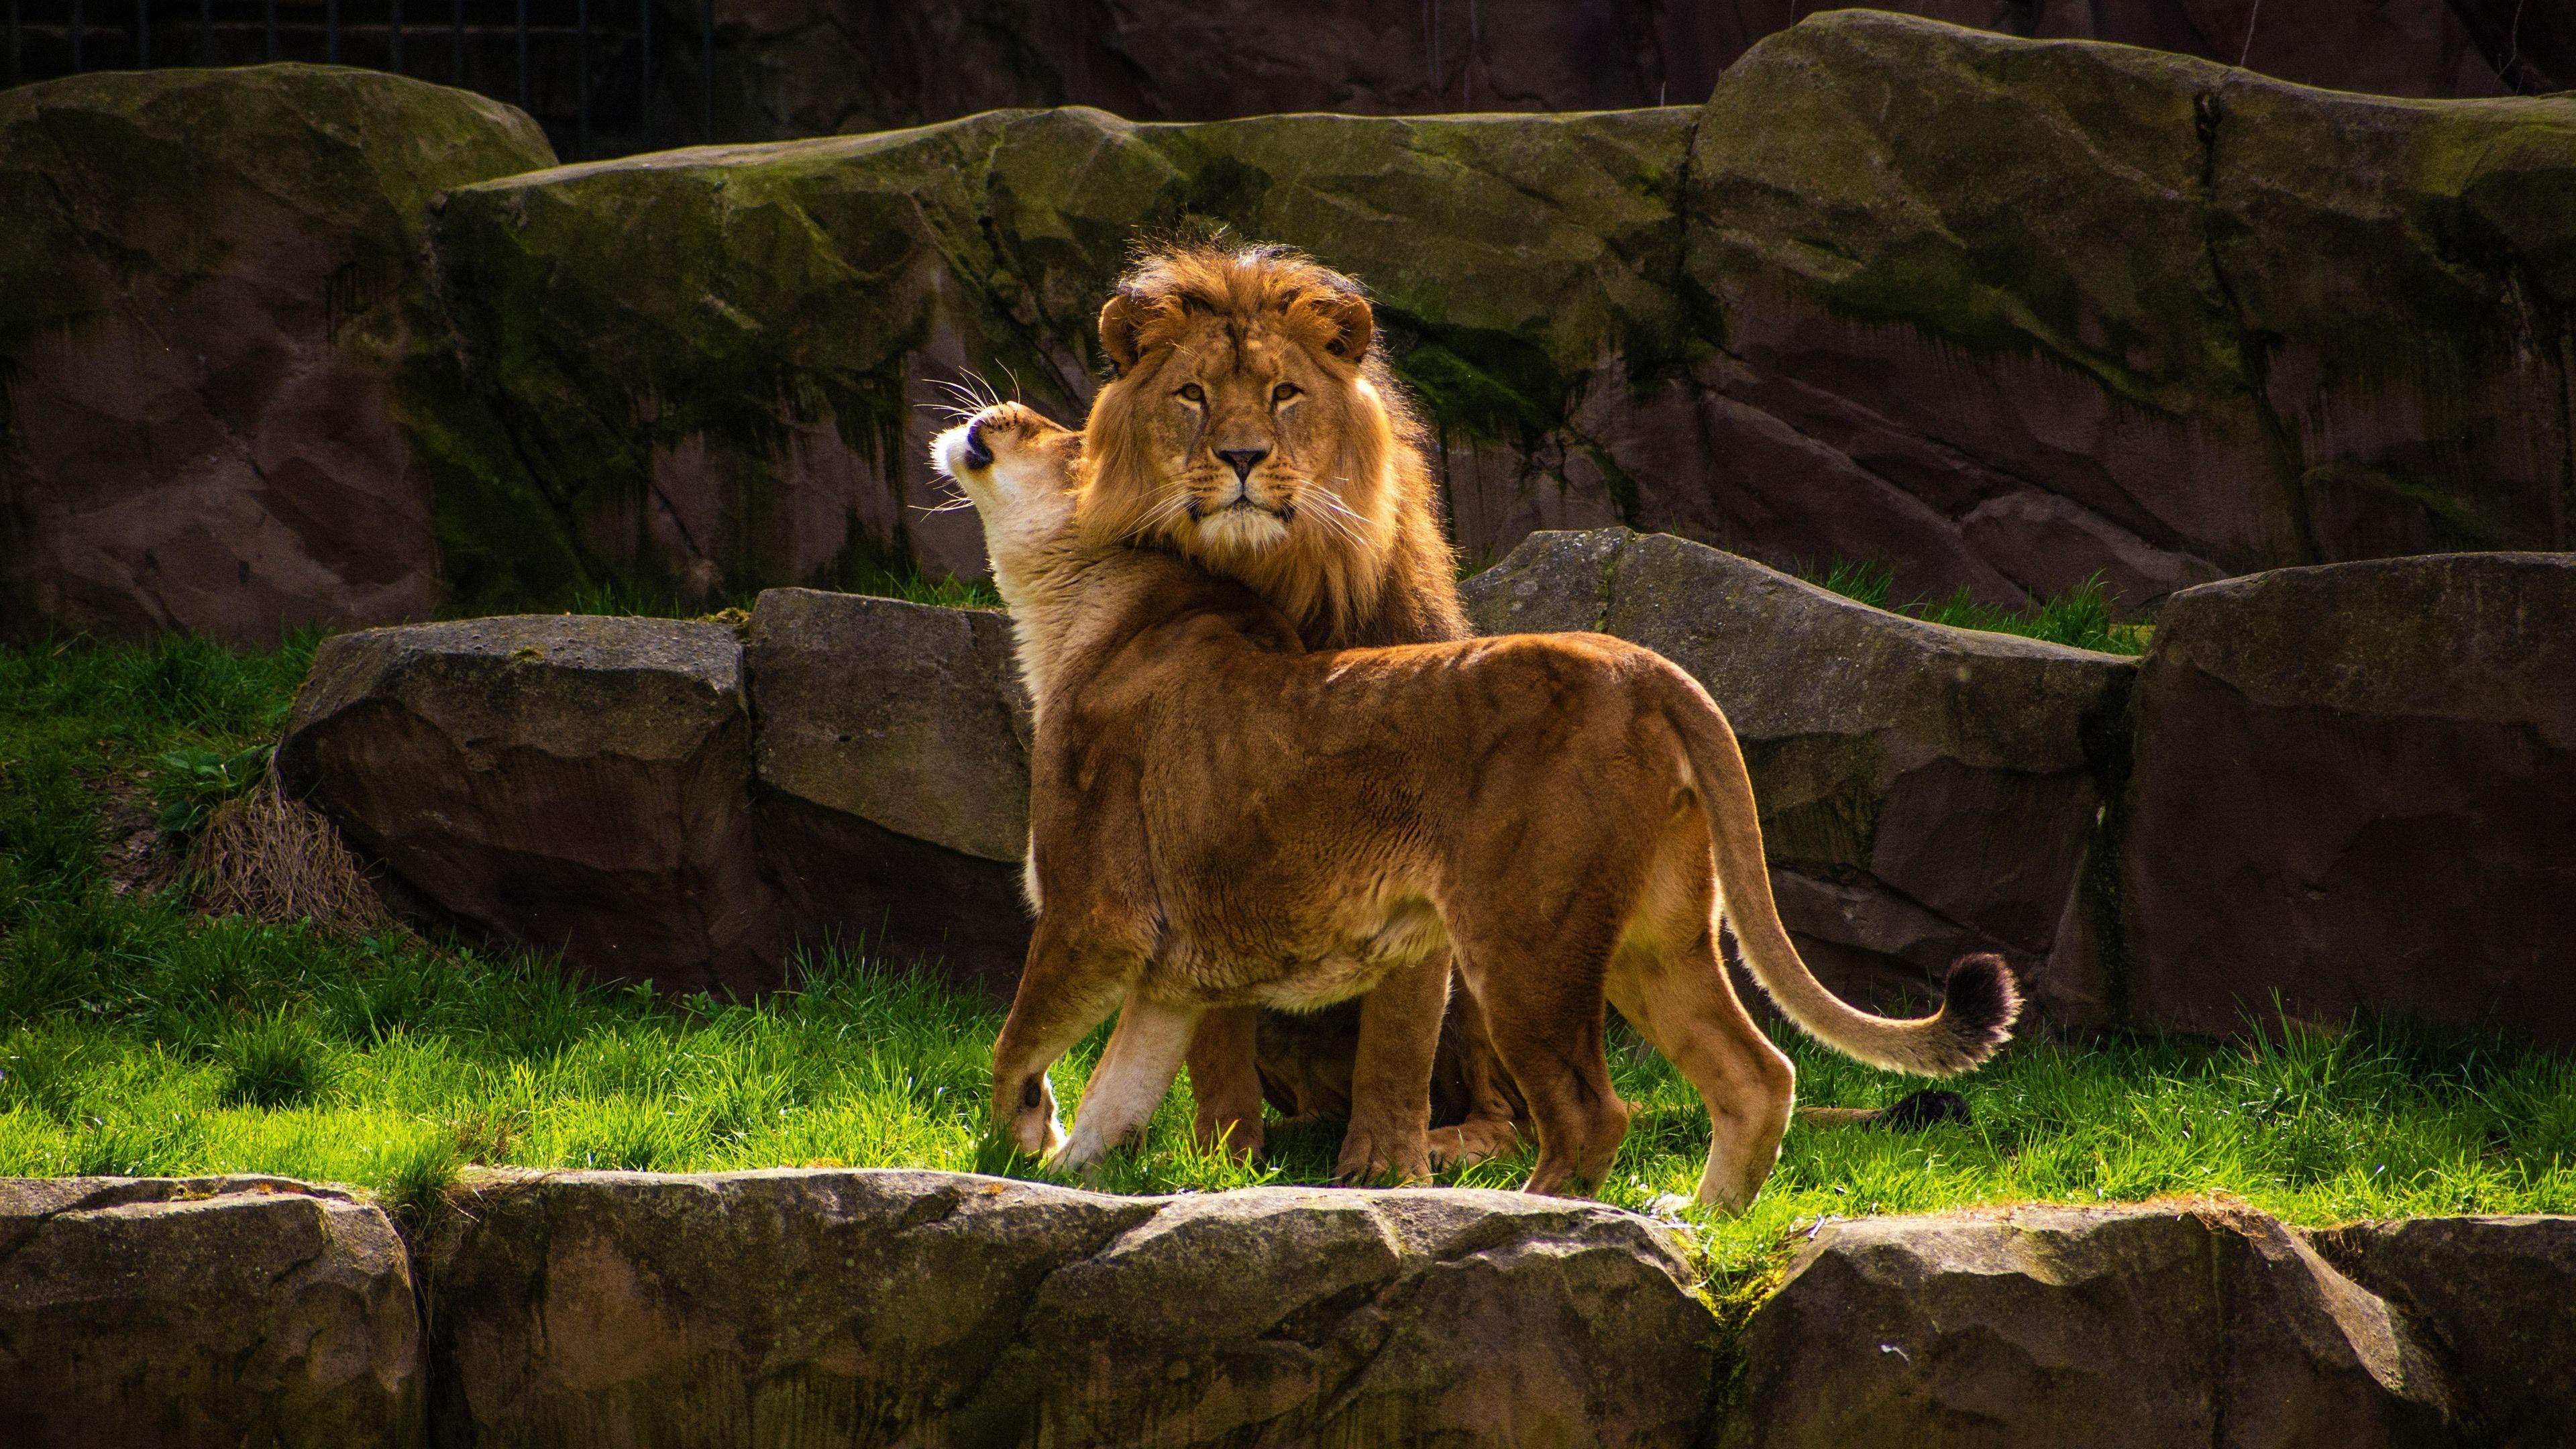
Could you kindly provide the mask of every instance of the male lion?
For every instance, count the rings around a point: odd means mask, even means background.
[[[1373,312],[1356,282],[1281,247],[1198,244],[1151,252],[1122,278],[1100,314],[1099,335],[1117,374],[1095,399],[1085,430],[1082,526],[1092,541],[1166,549],[1245,584],[1282,611],[1309,648],[1434,642],[1470,638],[1421,428],[1373,345]],[[1386,1004],[1291,1015],[1222,1007],[1203,1017],[1188,1059],[1201,1139],[1248,1155],[1260,1147],[1263,1086],[1290,1112],[1348,1107],[1344,1170],[1359,1176],[1397,1168],[1365,1150],[1391,1127],[1380,1085],[1357,1070],[1351,1046]],[[1515,1107],[1471,995],[1457,994],[1441,1051],[1443,1095],[1464,1120],[1432,1136],[1435,1162],[1465,1161],[1509,1149],[1519,1136]],[[1449,970],[1445,949],[1423,963],[1432,977]]]
[[[1446,976],[1420,967],[1450,942],[1503,1061],[1529,1102],[1540,1144],[1528,1191],[1554,1193],[1599,1181],[1625,1132],[1630,1111],[1612,1092],[1602,1048],[1604,995],[1687,1076],[1707,1104],[1714,1134],[1698,1200],[1741,1212],[1769,1174],[1790,1115],[1794,1072],[1736,999],[1716,949],[1723,899],[1754,975],[1795,1024],[1838,1049],[1882,1067],[1938,1076],[1978,1065],[2007,1037],[2019,1000],[1999,957],[1966,957],[1932,1018],[1892,1021],[1850,1008],[1809,974],[1773,908],[1749,777],[1726,719],[1698,683],[1653,652],[1605,635],[1567,634],[1308,652],[1290,618],[1245,588],[1172,555],[1089,539],[1065,475],[1082,449],[1072,433],[1006,404],[939,438],[932,456],[977,505],[1035,703],[1030,860],[1040,918],[995,1058],[995,1127],[1061,1168],[1088,1168],[1145,1122],[1176,1076],[1196,1024],[1211,1007],[1255,1005],[1302,1009],[1361,995],[1402,1007],[1365,1014],[1358,1067],[1408,1104],[1410,1141],[1382,1140],[1372,1149],[1417,1170],[1426,1165],[1428,1086]],[[1120,1017],[1068,1139],[1061,1132],[1046,1068],[1114,1009]]]

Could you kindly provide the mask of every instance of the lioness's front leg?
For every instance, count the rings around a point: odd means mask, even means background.
[[[1391,971],[1361,1002],[1358,1044],[1353,1068],[1351,1118],[1334,1174],[1336,1181],[1355,1182],[1390,1176],[1400,1182],[1427,1181],[1431,1172],[1428,1129],[1430,1083],[1449,982],[1447,953],[1436,953],[1429,959]]]
[[[1120,1009],[1119,1022],[1086,1087],[1073,1132],[1047,1165],[1070,1172],[1089,1169],[1143,1128],[1176,1079],[1203,1008],[1150,1000],[1140,991],[1131,991]]]
[[[1110,1014],[1143,964],[1141,955],[1079,946],[1050,925],[1050,917],[1041,913],[1011,1009],[994,1050],[993,1128],[1023,1153],[1051,1154],[1065,1145],[1047,1068]]]

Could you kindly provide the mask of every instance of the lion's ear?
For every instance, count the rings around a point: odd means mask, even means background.
[[[1121,293],[1112,296],[1102,309],[1099,320],[1099,333],[1102,346],[1119,374],[1123,376],[1133,367],[1141,355],[1139,335],[1150,314],[1146,305],[1127,294]]]
[[[1344,361],[1356,363],[1367,354],[1374,335],[1373,311],[1365,297],[1356,292],[1333,291],[1319,298],[1319,308],[1333,332],[1325,341],[1326,350]]]

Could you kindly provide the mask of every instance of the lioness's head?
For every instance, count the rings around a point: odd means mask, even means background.
[[[954,480],[976,508],[983,526],[997,590],[1014,608],[1023,605],[1035,574],[1047,565],[1049,550],[1070,540],[1076,506],[1072,475],[1083,437],[1015,402],[992,405],[934,439],[929,453],[933,470]]]
[[[1194,246],[1152,254],[1122,279],[1099,317],[1103,348],[1117,372],[1094,401],[1084,438],[1083,523],[1093,542],[1164,546],[1252,585],[1304,627],[1334,628],[1375,609],[1407,507],[1427,507],[1427,479],[1408,478],[1398,463],[1416,458],[1413,425],[1373,351],[1374,313],[1356,282],[1283,248]]]

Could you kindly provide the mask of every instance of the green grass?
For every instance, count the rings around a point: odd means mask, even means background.
[[[2041,599],[2028,609],[2015,609],[1976,602],[1964,585],[1946,598],[1891,605],[1893,569],[1883,562],[1835,559],[1820,569],[1801,570],[1798,575],[1807,582],[1875,608],[1888,609],[1930,622],[1983,631],[2005,633],[2104,652],[2133,655],[2144,653],[2149,632],[2145,626],[2119,623],[2115,618],[2108,593],[2098,573],[2056,596]]]
[[[993,1008],[845,957],[808,962],[795,989],[756,1006],[567,983],[550,963],[396,933],[345,943],[302,929],[196,918],[167,895],[115,894],[101,865],[103,787],[184,748],[230,755],[270,735],[310,648],[239,657],[198,643],[146,650],[63,646],[0,653],[0,1175],[264,1171],[362,1184],[415,1211],[469,1162],[687,1170],[820,1163],[1026,1170],[983,1142]],[[2369,1027],[2234,1045],[2125,1039],[2084,1046],[2026,1040],[1962,1084],[1976,1121],[1914,1133],[1794,1126],[1769,1191],[1745,1219],[1693,1221],[1714,1272],[1747,1282],[1816,1219],[2004,1201],[2130,1201],[2177,1193],[2229,1193],[2303,1223],[2432,1211],[2576,1211],[2576,1064],[2545,1054]],[[1708,1142],[1704,1111],[1663,1061],[1613,1031],[1616,1085],[1640,1110],[1602,1196],[1631,1206],[1692,1189]],[[1243,1167],[1191,1151],[1185,1097],[1177,1091],[1156,1116],[1141,1150],[1114,1160],[1099,1185],[1127,1192],[1321,1180],[1336,1144],[1331,1129],[1286,1125],[1263,1160]],[[1808,1103],[1883,1105],[1916,1086],[1784,1036]],[[1055,1073],[1069,1110],[1101,1042],[1098,1034]],[[1510,1187],[1529,1165],[1525,1155],[1450,1180]]]

